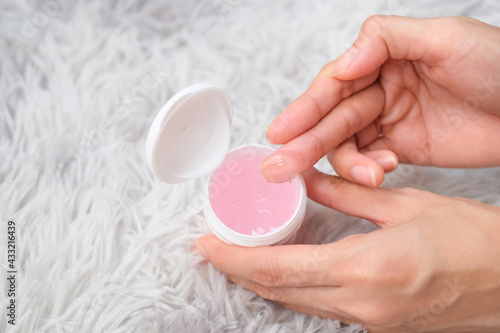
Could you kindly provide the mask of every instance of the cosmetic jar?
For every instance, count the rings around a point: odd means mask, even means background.
[[[228,152],[231,138],[232,105],[229,97],[225,91],[210,84],[202,83],[187,87],[173,96],[161,109],[152,124],[146,142],[146,160],[151,171],[162,181],[171,184],[180,183],[191,179],[211,175],[205,190],[204,215],[210,228],[218,238],[228,243],[244,246],[276,245],[293,242],[296,232],[302,224],[305,214],[307,198],[305,183],[301,175],[296,176],[292,181],[283,183],[268,183],[261,174],[259,168],[260,163],[275,150],[271,147],[260,145],[240,146]]]

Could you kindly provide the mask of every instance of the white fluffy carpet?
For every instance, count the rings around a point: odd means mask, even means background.
[[[202,214],[202,179],[172,186],[160,182],[148,171],[143,157],[146,133],[158,109],[176,92],[192,83],[209,82],[226,89],[234,102],[233,146],[248,143],[264,143],[263,132],[273,117],[305,89],[322,65],[340,54],[352,42],[362,22],[373,13],[390,13],[417,17],[467,15],[500,26],[500,4],[497,0],[429,1],[303,1],[281,0],[139,1],[2,0],[0,4],[0,208],[1,272],[0,331],[14,332],[361,332],[360,325],[342,326],[339,322],[311,317],[286,310],[232,284],[209,265],[200,265],[189,249],[197,237],[209,232]],[[385,182],[390,187],[412,186],[451,196],[462,196],[500,206],[500,169],[452,171],[402,166]],[[310,243],[331,242],[352,233],[374,230],[369,223],[311,204],[299,241]],[[7,324],[6,237],[8,219],[17,225],[17,248],[16,325]]]

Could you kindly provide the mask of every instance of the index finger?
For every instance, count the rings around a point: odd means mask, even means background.
[[[342,81],[332,77],[331,72],[335,63],[332,61],[324,66],[306,91],[295,100],[272,121],[266,132],[266,136],[269,141],[275,144],[284,144],[313,127],[340,102],[373,83],[378,78],[378,71],[355,80],[347,81]]]
[[[261,164],[261,171],[264,177],[270,182],[282,182],[289,181],[298,174],[308,169],[335,147],[365,127],[376,119],[382,111],[385,101],[384,93],[379,83],[377,82],[341,102],[317,124],[312,128],[287,143],[264,160]]]

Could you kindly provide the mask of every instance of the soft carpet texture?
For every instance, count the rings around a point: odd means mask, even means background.
[[[189,249],[197,237],[210,232],[202,215],[204,179],[169,186],[155,179],[144,162],[144,142],[150,125],[158,109],[176,92],[192,83],[209,82],[228,90],[234,104],[232,146],[250,143],[265,143],[264,132],[271,119],[306,88],[323,64],[335,58],[352,43],[362,22],[373,13],[394,14],[418,17],[466,15],[500,26],[500,5],[497,0],[429,1],[303,1],[281,0],[139,1],[1,0],[0,4],[0,201],[2,269],[0,331],[15,332],[362,332],[361,325],[342,326],[339,322],[294,313],[234,285],[210,265],[200,265]],[[461,196],[500,206],[500,169],[466,170],[443,170],[402,166],[386,180],[385,187],[411,186],[450,196]],[[366,222],[311,203],[299,239],[303,243],[329,243],[353,233],[368,232],[376,228]],[[6,226],[9,219],[17,225],[17,317],[15,327],[6,322]],[[323,170],[328,170],[326,163],[320,163]]]

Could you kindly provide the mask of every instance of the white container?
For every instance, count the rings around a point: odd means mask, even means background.
[[[221,89],[208,84],[197,84],[184,89],[172,97],[162,108],[153,122],[146,141],[146,160],[151,171],[162,181],[173,184],[183,182],[189,179],[209,175],[217,169],[225,161],[230,142],[230,129],[232,118],[232,106],[229,96]],[[204,213],[209,226],[216,236],[227,243],[245,246],[275,245],[293,242],[294,237],[304,218],[307,198],[305,183],[300,174],[293,182],[297,184],[297,198],[294,202],[293,211],[292,216],[279,226],[263,233],[244,233],[233,230],[230,221],[223,222],[216,214],[212,205],[213,193],[209,195],[207,191]],[[268,149],[270,154],[273,148],[259,145],[238,147],[232,151],[253,149],[257,150]],[[252,182],[237,178],[244,176],[236,175],[231,179],[251,186]],[[217,209],[221,210],[221,200],[217,204]],[[267,185],[272,186],[283,186],[278,184]],[[250,190],[241,187],[241,191]]]

